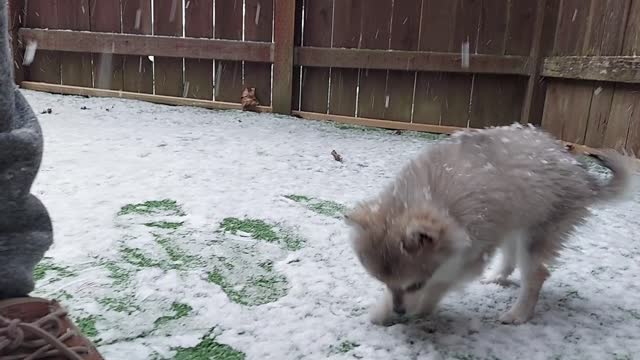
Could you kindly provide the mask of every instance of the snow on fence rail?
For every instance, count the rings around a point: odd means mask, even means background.
[[[255,87],[261,110],[377,126],[448,133],[457,128],[500,125],[518,121],[539,124],[566,141],[595,147],[608,146],[640,151],[640,120],[639,63],[634,57],[639,46],[640,0],[401,0],[28,0],[10,0],[13,16],[13,31],[18,78],[24,87],[60,92],[140,98],[213,107],[238,107],[244,87]],[[36,50],[34,60],[22,66],[24,49]]]

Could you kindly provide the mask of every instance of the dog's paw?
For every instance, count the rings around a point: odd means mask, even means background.
[[[369,319],[373,324],[383,326],[387,326],[392,324],[395,319],[395,315],[390,306],[386,302],[382,302],[373,306],[369,312]]]
[[[512,309],[500,315],[499,320],[502,324],[506,324],[517,325],[526,323],[531,317],[532,314],[522,311],[518,311]]]

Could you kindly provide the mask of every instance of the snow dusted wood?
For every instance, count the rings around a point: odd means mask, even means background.
[[[272,42],[273,34],[272,28],[274,17],[274,0],[245,0],[245,4],[246,12],[244,20],[245,30],[245,40],[250,41]],[[267,63],[263,63],[244,61],[244,87],[256,87],[256,96],[261,105],[271,105],[271,86],[272,65]],[[294,45],[290,43],[287,47],[291,49]],[[294,29],[289,30],[293,33]]]
[[[221,40],[142,35],[66,31],[22,28],[19,33],[24,43],[30,40],[38,41],[38,50],[52,50],[76,52],[124,54],[147,56],[151,55],[169,57],[232,60],[240,60],[249,59],[260,62],[272,62],[272,44],[262,42],[244,42],[225,40]]]
[[[154,56],[154,79],[155,93],[161,95],[165,95],[177,97],[184,96],[183,61],[183,57],[166,57]],[[154,35],[182,37],[182,27],[183,23],[182,18],[183,12],[182,1],[176,0],[154,0]]]
[[[124,56],[124,62],[123,85],[125,91],[129,91],[147,93],[153,93],[153,64],[146,54],[137,54],[145,56],[137,56],[132,52],[122,52],[133,56]],[[125,0],[121,2],[122,10],[122,33],[152,35],[152,23],[151,0]],[[116,47],[114,43],[103,43],[105,47],[111,46]]]
[[[631,83],[640,83],[640,56],[560,56],[546,58],[544,62],[543,76],[558,78],[589,80]]]
[[[93,54],[94,87],[115,90],[123,90],[123,71],[124,61],[123,56],[110,54]],[[90,25],[91,31],[120,33],[122,25],[121,20],[121,4],[120,0],[90,0]]]
[[[290,114],[292,102],[293,58],[294,35],[295,29],[295,0],[275,0],[274,39],[275,43],[274,54],[274,61],[273,74],[274,78],[273,89],[273,99],[272,104],[274,112],[284,114]]]
[[[209,59],[191,59],[185,58],[184,78],[184,92],[186,97],[207,100],[213,100],[213,70],[214,62]],[[213,38],[213,0],[199,0],[186,2],[185,15],[185,36],[199,38]]]

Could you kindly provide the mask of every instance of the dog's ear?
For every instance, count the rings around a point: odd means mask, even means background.
[[[400,247],[404,253],[411,255],[415,255],[419,253],[425,249],[436,249],[439,243],[439,239],[426,232],[419,229],[417,229],[407,233],[407,235],[401,240]]]
[[[438,248],[440,241],[440,236],[433,234],[426,228],[417,226],[413,226],[408,229],[406,236],[401,239],[401,250],[405,253],[411,255],[415,255],[419,253],[423,250],[429,249],[434,250]]]

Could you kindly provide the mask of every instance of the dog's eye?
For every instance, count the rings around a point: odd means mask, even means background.
[[[424,286],[424,282],[418,282],[408,286],[405,290],[405,291],[411,293],[411,292],[415,292],[419,290]]]

